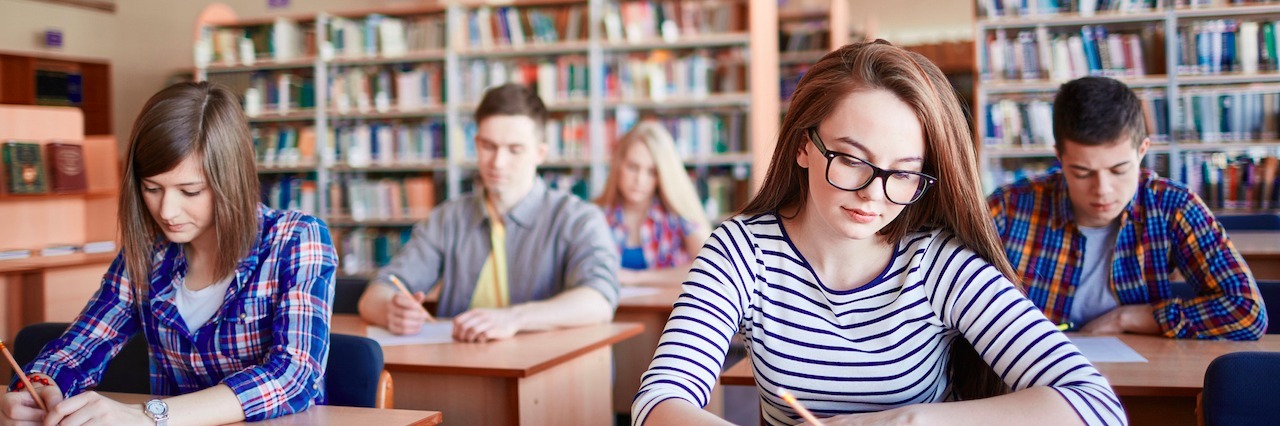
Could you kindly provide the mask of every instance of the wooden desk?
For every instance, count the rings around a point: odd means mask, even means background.
[[[639,336],[614,346],[613,351],[617,373],[613,388],[613,407],[615,413],[629,413],[632,401],[638,390],[641,376],[647,369],[652,360],[660,337],[673,308],[673,304],[682,291],[680,286],[652,287],[658,289],[657,293],[621,299],[614,317],[616,321],[640,323],[644,325],[644,330]]]
[[[103,274],[107,271],[117,252],[93,254],[78,254],[44,257],[39,256],[23,259],[0,261],[0,339],[10,343],[22,327],[29,324],[44,322],[70,322],[84,308],[92,294],[100,288]],[[0,380],[7,384],[12,373],[8,363],[0,362]]]
[[[1231,352],[1254,351],[1280,352],[1280,335],[1265,335],[1260,341],[1246,342],[1191,340],[1178,340],[1152,336],[1120,335],[1122,341],[1147,359],[1148,363],[1094,363],[1095,367],[1106,377],[1123,402],[1132,425],[1196,425],[1197,416],[1195,412],[1196,400],[1203,387],[1204,374],[1209,363],[1217,357]],[[745,358],[721,375],[720,383],[724,385],[756,386],[750,360]]]
[[[640,334],[644,326],[630,323],[612,323],[545,332],[522,333],[511,339],[487,343],[464,343],[394,346],[384,347],[385,367],[394,379],[396,408],[439,410],[449,415],[449,423],[467,425],[568,424],[609,424],[613,422],[609,397],[611,374],[611,346]],[[365,335],[366,324],[355,315],[334,315],[332,331],[336,333]]]
[[[1229,237],[1232,243],[1244,258],[1257,280],[1280,280],[1280,232],[1253,231],[1251,232],[1229,232]]]
[[[361,425],[396,426],[400,425],[423,426],[433,426],[442,423],[442,413],[434,411],[423,411],[396,409],[381,409],[335,406],[314,406],[302,412],[256,423],[254,425],[274,426],[293,425],[321,425],[325,424],[342,425]],[[121,393],[101,393],[109,398],[127,404],[141,404],[152,398],[148,395]],[[235,425],[247,424],[242,422]]]

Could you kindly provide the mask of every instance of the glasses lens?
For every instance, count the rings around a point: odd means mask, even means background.
[[[925,180],[921,175],[914,173],[902,172],[898,172],[890,175],[885,181],[885,187],[886,195],[890,201],[900,204],[907,204],[915,201],[920,192]]]

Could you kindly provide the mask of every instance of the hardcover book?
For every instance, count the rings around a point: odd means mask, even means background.
[[[87,184],[85,169],[85,160],[83,156],[83,147],[78,144],[52,142],[45,145],[46,160],[48,164],[49,188],[52,193],[82,192],[86,190]]]
[[[39,143],[8,141],[0,145],[0,159],[5,169],[5,190],[11,194],[37,194],[46,192],[46,178],[41,149]]]

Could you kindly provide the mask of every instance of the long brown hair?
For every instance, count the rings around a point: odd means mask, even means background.
[[[709,221],[699,201],[695,187],[676,151],[675,144],[669,131],[658,121],[646,119],[639,123],[619,140],[610,162],[610,169],[602,195],[595,200],[596,204],[604,208],[611,208],[621,203],[620,175],[625,157],[633,146],[643,144],[648,150],[654,161],[657,177],[657,195],[666,210],[694,224],[699,229],[706,230],[710,229]],[[697,253],[690,253],[691,258]]]
[[[893,46],[882,40],[850,44],[827,54],[809,69],[799,83],[783,121],[779,138],[768,172],[759,192],[742,210],[745,215],[768,213],[787,208],[803,209],[809,194],[807,170],[797,164],[796,159],[807,139],[805,132],[817,126],[828,117],[843,98],[858,91],[886,90],[911,107],[921,124],[925,141],[923,172],[938,178],[938,182],[915,203],[906,207],[896,219],[879,232],[885,240],[895,244],[909,232],[923,228],[942,228],[953,232],[958,239],[1017,285],[1017,280],[990,217],[981,191],[974,144],[959,100],[940,70],[921,55]],[[950,370],[955,394],[962,399],[976,399],[1005,393],[1009,389],[965,340],[952,345]]]
[[[215,232],[218,248],[213,267],[214,275],[219,279],[229,276],[256,241],[259,228],[257,207],[260,195],[252,144],[247,122],[236,96],[224,87],[203,83],[180,83],[163,89],[148,100],[135,122],[131,133],[120,194],[119,223],[123,236],[123,250],[128,276],[139,302],[147,297],[154,254],[163,236],[160,226],[150,214],[142,195],[142,180],[170,171],[188,157],[195,156],[201,161],[205,181],[213,197],[213,229],[204,232]]]

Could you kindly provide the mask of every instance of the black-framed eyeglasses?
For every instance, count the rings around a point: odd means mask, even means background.
[[[862,190],[878,177],[881,178],[885,195],[890,202],[901,205],[908,205],[918,201],[931,185],[935,184],[938,179],[923,173],[910,171],[882,169],[863,159],[844,153],[828,150],[818,135],[816,128],[811,128],[806,131],[809,138],[822,155],[827,158],[826,178],[829,184],[838,189],[851,192]]]

